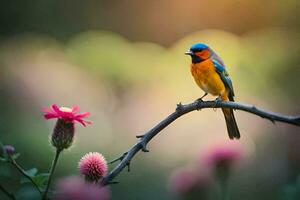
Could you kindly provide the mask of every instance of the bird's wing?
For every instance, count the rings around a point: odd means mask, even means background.
[[[228,96],[230,101],[234,101],[234,92],[232,82],[227,71],[226,70],[225,66],[218,61],[219,60],[213,59],[213,63],[218,74],[220,75],[221,79],[223,82],[225,86],[228,90],[229,92]]]

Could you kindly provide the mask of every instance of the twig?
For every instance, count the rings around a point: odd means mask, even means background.
[[[42,192],[39,187],[34,181],[23,169],[16,161],[15,159],[10,156],[9,155],[10,161],[10,163],[14,166],[15,166],[18,171],[24,176],[33,184],[40,194],[42,194]]]
[[[146,146],[149,142],[155,136],[166,127],[178,118],[188,113],[196,110],[200,110],[206,108],[228,108],[245,111],[269,120],[274,123],[276,121],[282,122],[298,126],[300,126],[300,116],[288,116],[267,111],[257,108],[252,105],[242,104],[234,102],[214,101],[196,101],[190,104],[182,105],[181,103],[177,104],[176,112],[174,112],[143,135],[136,136],[141,140],[137,143],[129,150],[119,158],[114,161],[120,160],[120,163],[107,175],[102,179],[101,184],[106,185],[110,183],[125,167],[130,165],[132,158],[140,151],[148,152]]]
[[[59,156],[62,150],[58,148],[56,150],[55,156],[52,163],[49,174],[49,177],[47,182],[45,191],[43,196],[43,200],[47,200],[47,196],[48,192],[51,182],[53,176],[57,163]]]
[[[1,185],[0,184],[0,189],[5,195],[6,193],[6,196],[13,200],[15,200],[16,199],[14,195],[9,192]]]

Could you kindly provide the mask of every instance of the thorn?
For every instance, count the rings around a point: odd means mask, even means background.
[[[180,101],[177,105],[176,110],[178,112],[180,112],[182,110],[183,106],[181,102]]]
[[[146,146],[146,144],[147,143],[144,142],[140,143],[142,146],[142,151],[145,152],[149,152],[149,151]]]
[[[127,171],[130,172],[130,163],[129,161],[126,165],[127,167]]]
[[[112,164],[122,159],[119,158],[121,157],[117,158],[109,162],[108,163],[108,164]]]
[[[217,110],[217,106],[218,106],[220,102],[222,102],[221,98],[219,97],[217,97],[214,102],[215,102],[215,104],[213,108],[214,112],[215,111]]]
[[[119,182],[117,181],[110,181],[106,184],[110,185],[113,184],[119,184]]]
[[[123,155],[109,162],[108,163],[108,164],[112,164],[120,160],[121,162],[127,154],[129,152],[125,152]]]
[[[136,135],[136,138],[142,138],[146,135],[142,134],[144,135]]]
[[[275,124],[275,120],[274,119],[270,119],[270,121],[274,124]]]

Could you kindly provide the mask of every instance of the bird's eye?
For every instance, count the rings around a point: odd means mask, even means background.
[[[200,52],[204,49],[197,49],[197,52]]]

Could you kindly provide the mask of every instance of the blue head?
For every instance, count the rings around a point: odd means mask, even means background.
[[[194,63],[198,63],[203,61],[209,58],[212,54],[213,53],[211,49],[206,45],[201,43],[197,43],[197,44],[192,45],[190,49],[184,54],[191,56],[193,64]]]
[[[205,44],[201,43],[197,43],[197,44],[192,45],[190,49],[190,51],[197,52],[199,52],[205,49],[206,49],[210,48]]]

